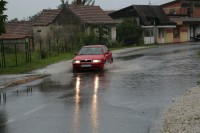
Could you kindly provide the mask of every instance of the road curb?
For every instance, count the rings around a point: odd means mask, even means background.
[[[158,46],[154,46],[142,47],[143,46],[139,47],[127,48],[124,49],[114,50],[111,52],[114,54],[121,54],[119,55],[124,54],[125,54],[130,52],[143,50],[148,49],[155,48]],[[123,51],[126,50],[126,52]]]
[[[38,75],[34,75],[23,77],[23,78],[12,81],[4,85],[0,86],[0,89],[7,88],[5,87],[9,87],[17,85],[22,84],[36,80],[41,79],[52,75],[48,74],[40,74]]]

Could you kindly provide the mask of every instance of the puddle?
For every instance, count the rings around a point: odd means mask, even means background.
[[[116,57],[119,59],[121,59],[125,61],[130,60],[136,59],[144,56],[144,54],[136,54],[138,55],[133,55],[120,57]]]

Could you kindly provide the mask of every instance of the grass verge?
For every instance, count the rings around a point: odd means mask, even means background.
[[[63,53],[58,55],[60,56],[55,56],[50,58],[42,59],[38,59],[38,56],[35,52],[32,56],[32,62],[30,63],[24,63],[24,55],[26,54],[18,54],[18,64],[20,65],[16,66],[14,65],[15,63],[14,56],[7,56],[7,67],[5,68],[0,68],[0,75],[5,74],[15,74],[26,73],[36,69],[39,69],[51,64],[59,62],[65,60],[69,60],[73,58],[74,56],[74,54],[72,53]],[[145,45],[137,46],[131,45],[133,46],[122,46],[114,48],[109,48],[111,51],[123,49],[127,48],[140,47],[153,47],[157,45]],[[199,54],[200,56],[200,53]]]
[[[31,63],[22,64],[17,66],[12,66],[4,68],[0,68],[0,74],[15,74],[24,73],[37,69],[39,69],[51,64],[65,60],[69,60],[73,58],[74,54],[70,53],[60,54],[59,56],[55,56],[50,58],[44,59],[33,58]]]

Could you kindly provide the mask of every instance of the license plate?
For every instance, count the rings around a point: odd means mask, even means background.
[[[81,67],[91,67],[91,65],[81,65]]]

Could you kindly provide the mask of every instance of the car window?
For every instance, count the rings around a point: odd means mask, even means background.
[[[97,47],[84,47],[80,50],[79,55],[99,55],[103,54],[102,49],[103,48]]]
[[[108,50],[104,45],[103,49],[104,53],[108,52]]]

